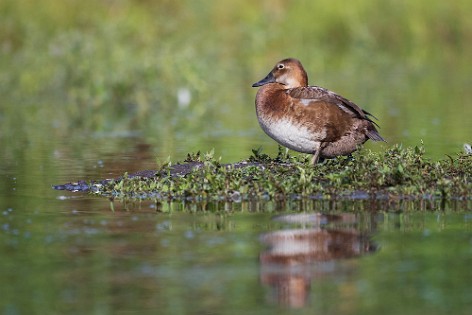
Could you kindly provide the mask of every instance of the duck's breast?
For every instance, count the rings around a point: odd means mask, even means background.
[[[321,104],[313,105],[317,100],[311,100],[303,101],[291,97],[281,85],[270,85],[268,84],[259,90],[256,99],[256,109],[259,122],[263,130],[272,138],[282,145],[296,151],[306,153],[314,153],[321,143],[332,139],[334,135],[330,127],[330,122],[324,120],[330,120],[331,116],[325,109],[326,104]]]
[[[276,119],[266,118],[259,116],[259,123],[263,130],[272,138],[282,145],[293,150],[304,153],[314,153],[321,143],[318,139],[324,139],[326,136],[325,131],[321,130],[318,135],[305,126],[294,121],[294,120],[287,117],[283,117]]]

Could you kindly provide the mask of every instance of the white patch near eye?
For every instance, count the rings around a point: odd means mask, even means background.
[[[300,86],[299,82],[292,77],[291,76],[288,80],[287,78],[287,86],[290,88],[294,88]]]
[[[297,80],[292,77],[285,74],[284,74],[277,79],[277,82],[281,83],[287,86],[287,88],[290,88],[299,87],[300,85]]]
[[[287,77],[285,73],[284,75],[282,75],[277,78],[276,79],[277,82],[284,84],[286,84],[286,81]]]

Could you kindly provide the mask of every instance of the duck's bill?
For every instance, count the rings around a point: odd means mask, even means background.
[[[253,84],[252,87],[257,87],[270,83],[274,83],[275,81],[276,83],[275,78],[271,72],[263,79]]]

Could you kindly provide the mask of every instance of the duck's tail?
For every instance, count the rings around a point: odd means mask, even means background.
[[[368,138],[374,141],[380,141],[387,142],[379,133],[373,124],[372,124],[367,128],[367,132],[366,134]]]

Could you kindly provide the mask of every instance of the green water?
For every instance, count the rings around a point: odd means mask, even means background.
[[[304,206],[307,213],[319,212],[332,213],[332,206],[327,203],[256,204],[228,205],[215,205],[199,206],[204,212],[193,213],[190,205],[185,213],[180,205],[165,206],[160,209],[172,213],[156,213],[155,205],[141,205],[140,210],[109,212],[106,201],[88,198],[72,201],[52,201],[50,209],[38,207],[30,210],[6,209],[2,214],[0,248],[4,256],[0,263],[2,284],[0,302],[3,314],[46,313],[108,314],[147,313],[172,314],[284,314],[296,309],[299,314],[399,314],[443,314],[447,313],[468,314],[472,310],[470,262],[472,258],[472,227],[469,202],[467,210],[409,211],[402,205],[368,211],[360,211],[369,207],[362,201],[338,206],[336,213],[344,213],[344,220],[323,221],[321,226],[307,220],[300,223],[286,223],[276,219],[282,213],[296,216]],[[306,242],[290,235],[313,234]],[[284,237],[275,237],[274,233],[289,233]]]
[[[472,143],[471,68],[472,43],[471,2],[354,0],[343,4],[326,0],[290,2],[278,1],[66,1],[47,0],[40,2],[4,0],[0,2],[0,208],[0,313],[5,314],[292,314],[470,314],[472,310],[471,280],[472,238],[470,201],[427,202],[307,202],[236,204],[115,204],[113,213],[108,200],[87,195],[53,191],[51,185],[73,181],[108,178],[139,170],[156,168],[156,160],[183,160],[189,152],[214,150],[227,163],[248,157],[253,149],[262,146],[264,153],[275,154],[278,146],[259,128],[254,111],[255,90],[249,86],[266,75],[276,61],[289,56],[301,59],[313,84],[322,85],[346,96],[379,118],[380,131],[388,144],[367,144],[367,149],[382,150],[393,144],[419,145],[423,140],[428,158],[441,159],[460,151],[464,143]],[[320,226],[309,222],[288,223],[275,219],[281,214],[347,214],[347,220],[324,220]],[[308,241],[298,244],[290,241],[308,234]],[[309,251],[286,253],[287,249],[305,248]],[[279,249],[284,256],[272,256]]]

